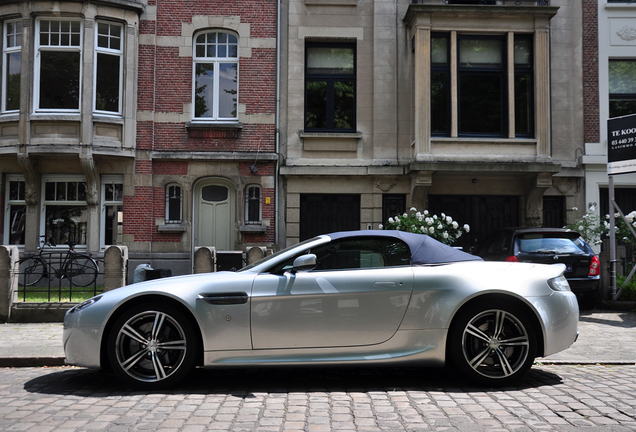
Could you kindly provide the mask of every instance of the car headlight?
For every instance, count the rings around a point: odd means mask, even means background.
[[[103,295],[99,295],[99,296],[94,297],[80,303],[69,310],[68,313],[73,313],[84,309],[95,303],[101,299]]]
[[[561,276],[554,278],[548,280],[548,283],[551,288],[555,291],[569,291],[571,290],[568,282],[565,276],[561,275]]]

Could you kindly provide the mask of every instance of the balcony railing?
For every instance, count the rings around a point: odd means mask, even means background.
[[[510,6],[549,6],[550,0],[412,0],[412,4],[428,4],[432,5],[437,4],[460,5],[487,5]]]

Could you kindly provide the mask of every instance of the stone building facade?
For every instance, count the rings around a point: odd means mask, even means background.
[[[415,208],[449,215],[462,224],[471,224],[471,232],[461,238],[459,245],[473,250],[499,226],[564,226],[574,207],[584,205],[584,171],[578,159],[584,153],[582,69],[582,3],[565,0],[481,1],[422,0],[291,0],[287,5],[282,65],[283,99],[282,121],[285,162],[281,168],[286,200],[285,238],[288,245],[324,231],[377,228],[391,216]]]
[[[40,236],[60,246],[69,241],[98,255],[110,244],[127,245],[132,267],[142,262],[180,274],[190,272],[194,246],[213,246],[222,251],[243,251],[252,246],[272,246],[276,240],[276,73],[277,1],[184,1],[127,0],[77,1],[10,0],[0,3],[0,21],[3,35],[0,128],[0,172],[2,176],[2,242],[32,252],[39,244]]]

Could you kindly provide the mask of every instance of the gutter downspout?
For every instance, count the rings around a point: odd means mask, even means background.
[[[281,57],[281,0],[277,0],[277,23],[276,46],[276,79],[275,124],[275,152],[277,156],[275,171],[275,240],[275,244],[279,244],[279,213],[280,199],[279,182],[280,160],[280,154],[279,150],[280,144],[280,79]]]

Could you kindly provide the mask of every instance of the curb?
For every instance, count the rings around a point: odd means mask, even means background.
[[[64,357],[0,357],[0,367],[8,368],[27,367],[53,367],[66,365]]]

